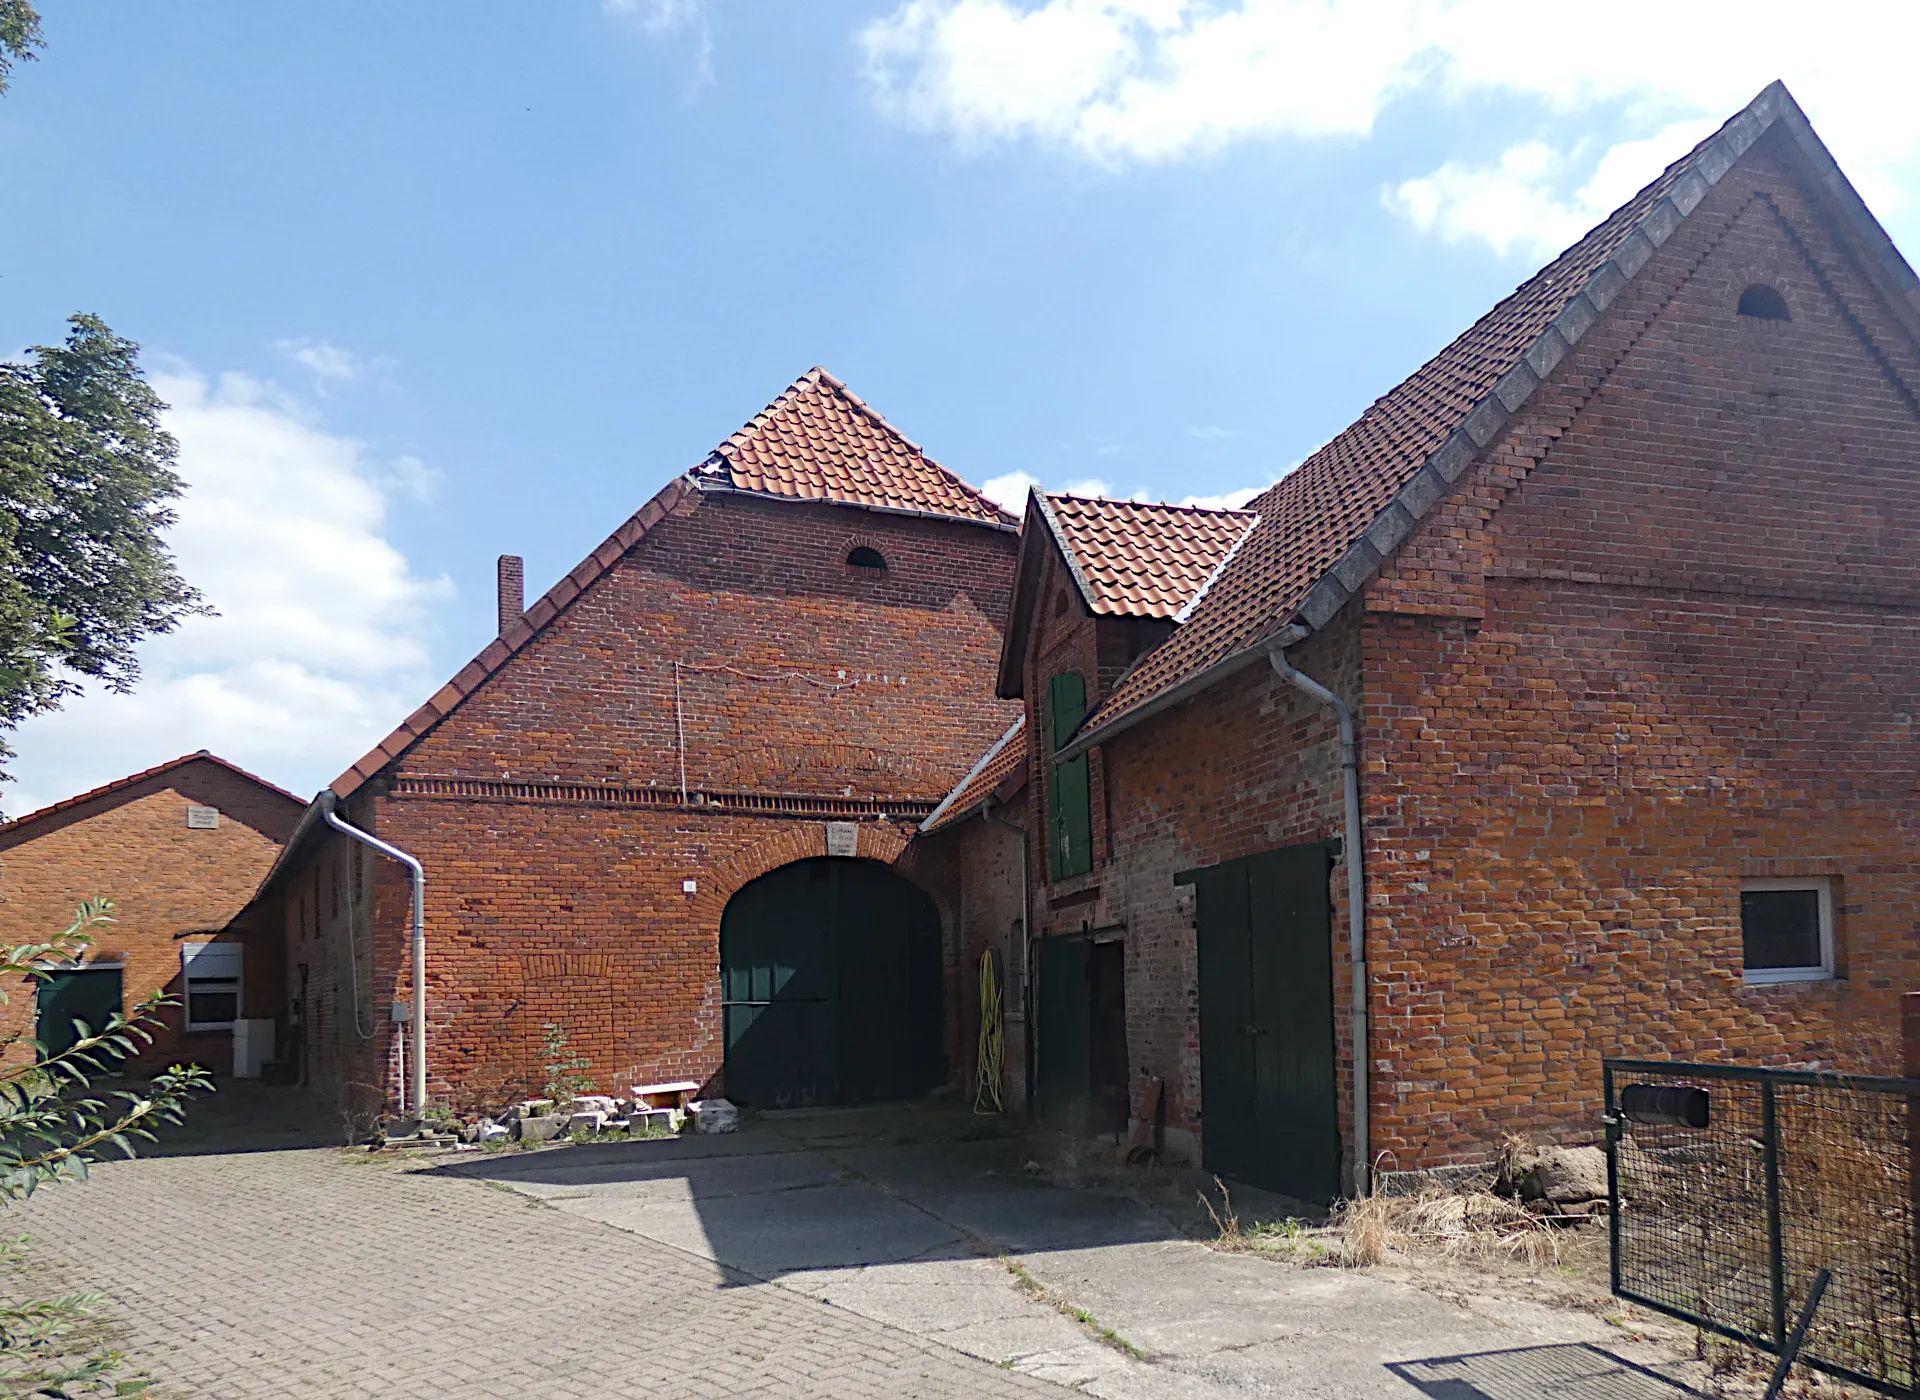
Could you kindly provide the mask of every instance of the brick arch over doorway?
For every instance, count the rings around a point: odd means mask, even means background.
[[[692,914],[701,927],[717,931],[727,903],[745,884],[775,869],[803,859],[827,856],[827,823],[811,822],[788,828],[744,848],[707,872],[692,900]],[[892,822],[862,823],[858,828],[858,856],[892,866],[907,849],[911,831]],[[941,910],[943,926],[947,923],[944,902],[927,891]]]

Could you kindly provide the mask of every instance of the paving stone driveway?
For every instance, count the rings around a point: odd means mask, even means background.
[[[63,1268],[73,1286],[106,1290],[130,1331],[126,1350],[160,1379],[206,1400],[260,1400],[264,1397],[592,1397],[1065,1397],[1063,1387],[997,1368],[901,1330],[481,1182],[410,1173],[330,1149],[148,1159],[99,1167],[90,1183],[51,1190],[12,1210],[7,1225],[33,1235],[35,1257]]]

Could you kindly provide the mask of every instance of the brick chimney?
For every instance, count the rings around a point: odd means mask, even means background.
[[[504,636],[512,624],[520,620],[524,612],[524,568],[522,556],[502,555],[497,560],[497,598],[499,635]]]

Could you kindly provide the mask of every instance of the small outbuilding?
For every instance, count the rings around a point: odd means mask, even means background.
[[[0,825],[0,938],[9,946],[48,941],[68,927],[80,902],[102,898],[113,902],[113,922],[93,931],[96,943],[77,965],[40,984],[9,988],[0,1026],[20,1054],[22,1041],[36,1039],[55,1051],[73,1044],[75,1019],[97,1029],[115,1011],[128,1010],[158,991],[170,996],[153,1043],[134,1062],[143,1069],[191,1061],[222,1075],[232,1071],[236,1024],[248,1022],[254,1064],[276,1058],[286,1027],[279,931],[236,920],[295,828],[306,804],[292,794],[203,749]]]

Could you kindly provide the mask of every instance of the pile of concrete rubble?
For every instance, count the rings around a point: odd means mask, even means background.
[[[654,1107],[644,1095],[628,1099],[588,1093],[564,1105],[551,1098],[528,1099],[510,1106],[497,1116],[482,1115],[461,1127],[461,1141],[478,1144],[509,1140],[538,1143],[578,1135],[679,1133],[690,1123],[700,1133],[732,1132],[738,1127],[738,1109],[726,1099],[717,1098],[688,1102],[685,1107]]]

